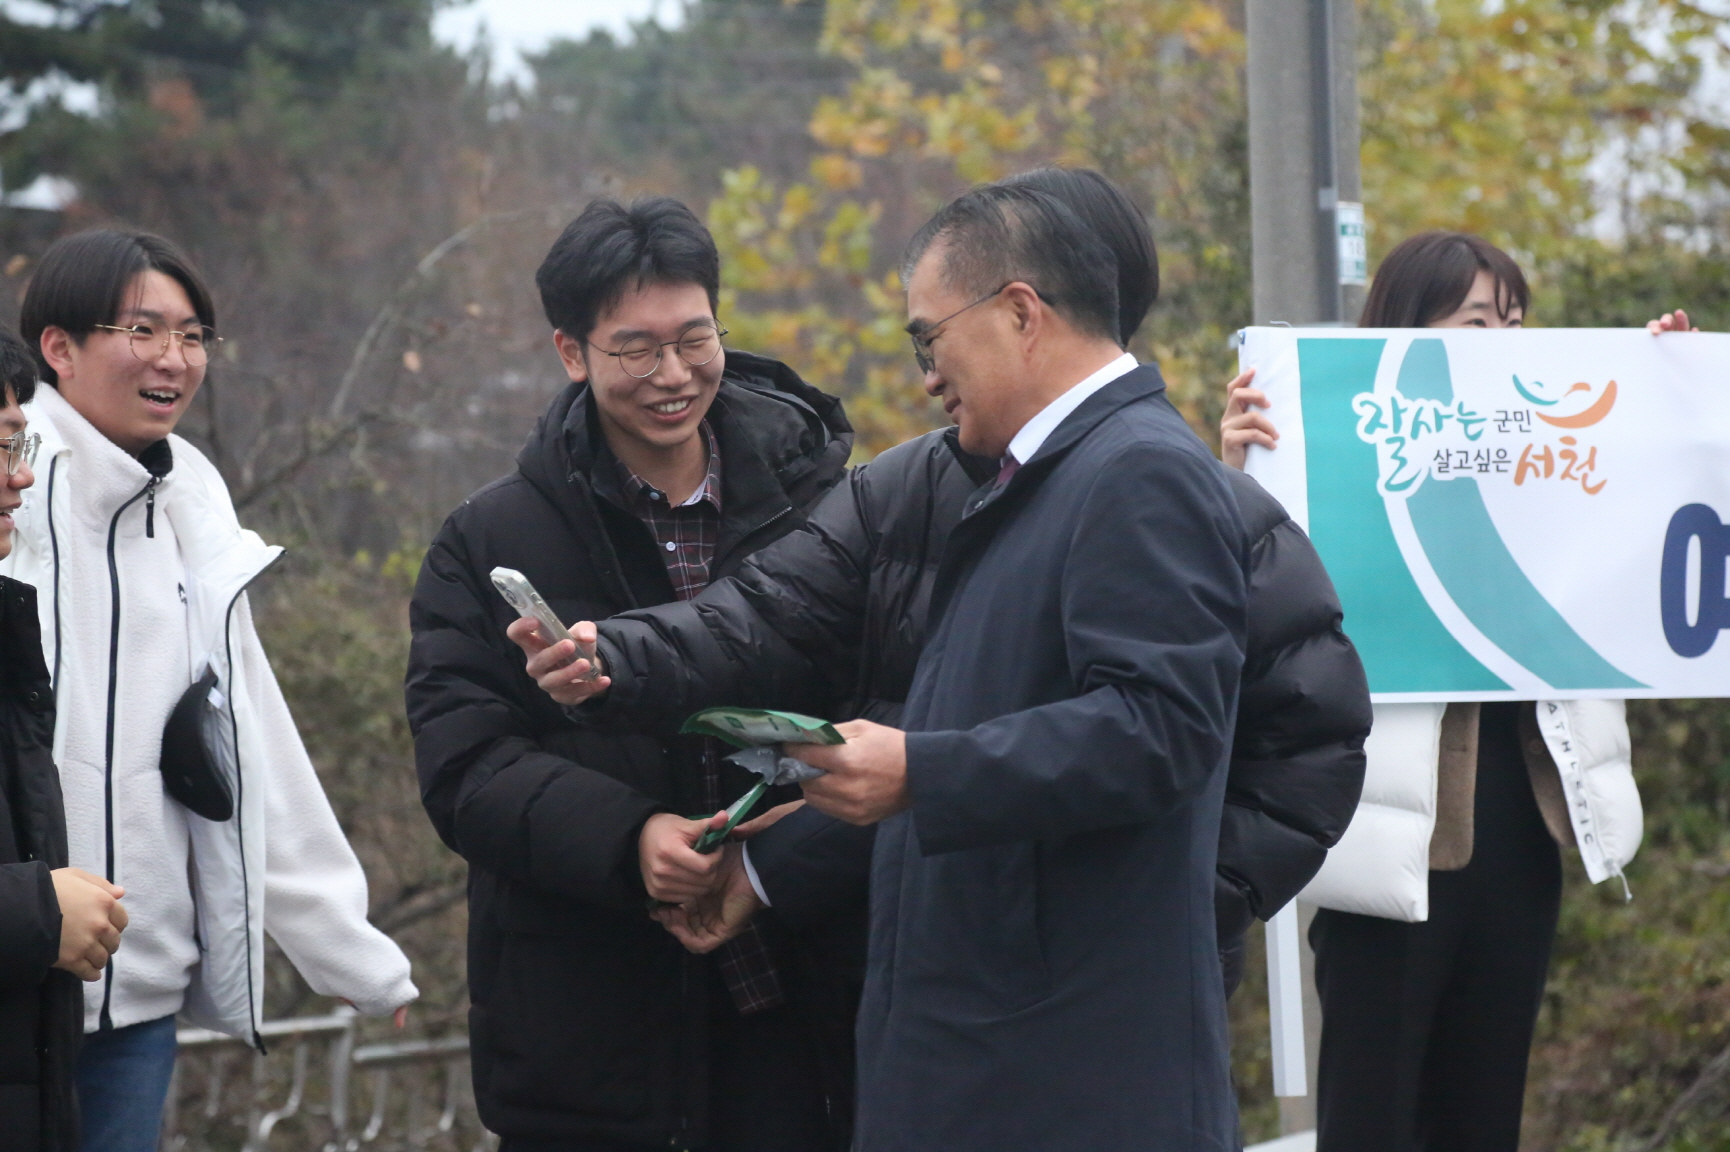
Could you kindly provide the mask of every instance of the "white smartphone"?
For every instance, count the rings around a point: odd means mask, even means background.
[[[490,573],[492,582],[503,598],[522,616],[537,619],[539,626],[536,632],[548,646],[569,639],[575,644],[578,653],[573,659],[586,658],[590,664],[589,673],[582,679],[593,680],[602,675],[601,663],[593,645],[587,645],[573,637],[526,577],[517,570],[496,566]]]

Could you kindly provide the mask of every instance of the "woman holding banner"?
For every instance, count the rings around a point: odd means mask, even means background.
[[[1325,868],[1303,897],[1321,906],[1310,929],[1323,1019],[1318,1089],[1318,1152],[1514,1152],[1518,1147],[1527,1062],[1558,916],[1562,882],[1559,846],[1576,843],[1556,757],[1570,737],[1582,789],[1593,809],[1606,872],[1617,877],[1640,843],[1641,809],[1631,770],[1622,701],[1578,701],[1376,705],[1364,798],[1346,835],[1352,867]],[[1431,231],[1408,239],[1391,251],[1377,272],[1359,325],[1366,328],[1519,328],[1531,299],[1526,281],[1515,260],[1477,235]],[[1250,444],[1274,450],[1280,437],[1250,370],[1230,382],[1221,451],[1227,464],[1242,469]],[[1429,872],[1414,874],[1395,861],[1416,837],[1427,831]],[[1653,333],[1689,328],[1680,310],[1648,325]],[[1430,802],[1408,808],[1388,799],[1403,792]]]

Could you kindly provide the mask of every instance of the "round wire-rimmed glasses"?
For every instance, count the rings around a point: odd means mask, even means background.
[[[99,324],[95,328],[129,335],[129,347],[136,359],[146,363],[154,363],[167,353],[171,341],[178,338],[186,364],[197,368],[208,363],[210,347],[222,341],[210,327],[199,325],[187,331],[172,330],[146,323],[142,323],[127,327]]]
[[[38,433],[20,432],[8,437],[0,438],[0,455],[4,458],[6,475],[11,476],[16,474],[21,466],[28,465],[33,466],[42,440]]]
[[[665,348],[674,347],[678,356],[690,367],[702,367],[715,359],[722,349],[721,339],[729,330],[705,324],[688,330],[677,340],[658,343],[647,338],[632,339],[615,352],[603,349],[591,342],[590,346],[619,361],[621,368],[633,378],[643,379],[653,375],[661,363]]]

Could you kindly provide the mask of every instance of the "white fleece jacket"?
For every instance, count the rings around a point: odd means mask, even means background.
[[[18,515],[14,550],[0,572],[37,586],[46,655],[54,677],[58,710],[55,749],[65,795],[72,863],[123,884],[131,922],[103,981],[86,986],[86,1028],[123,1027],[183,1011],[193,1021],[252,1040],[262,1019],[263,933],[268,931],[317,993],[350,999],[365,1013],[386,1013],[417,996],[404,953],[366,920],[367,881],[330,808],[259,642],[243,588],[281,553],[241,527],[217,470],[188,441],[170,436],[173,466],[153,487],[148,469],[93,428],[50,387],[25,408],[32,430],[44,436],[37,481]],[[217,695],[238,750],[237,815],[219,825],[190,813],[164,792],[159,764],[163,727],[176,701],[207,667],[218,671]]]

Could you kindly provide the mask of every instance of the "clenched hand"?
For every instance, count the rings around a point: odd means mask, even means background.
[[[82,869],[68,867],[52,870],[51,875],[62,917],[59,954],[54,966],[73,973],[86,981],[94,982],[101,978],[101,972],[120,945],[121,934],[128,922],[128,914],[120,902],[124,889]]]
[[[707,818],[691,820],[668,813],[655,814],[646,822],[639,838],[639,864],[644,885],[651,898],[667,904],[682,904],[705,895],[715,886],[722,861],[722,853],[699,854],[693,849],[697,839],[707,830],[724,826],[727,818],[724,811]]]

